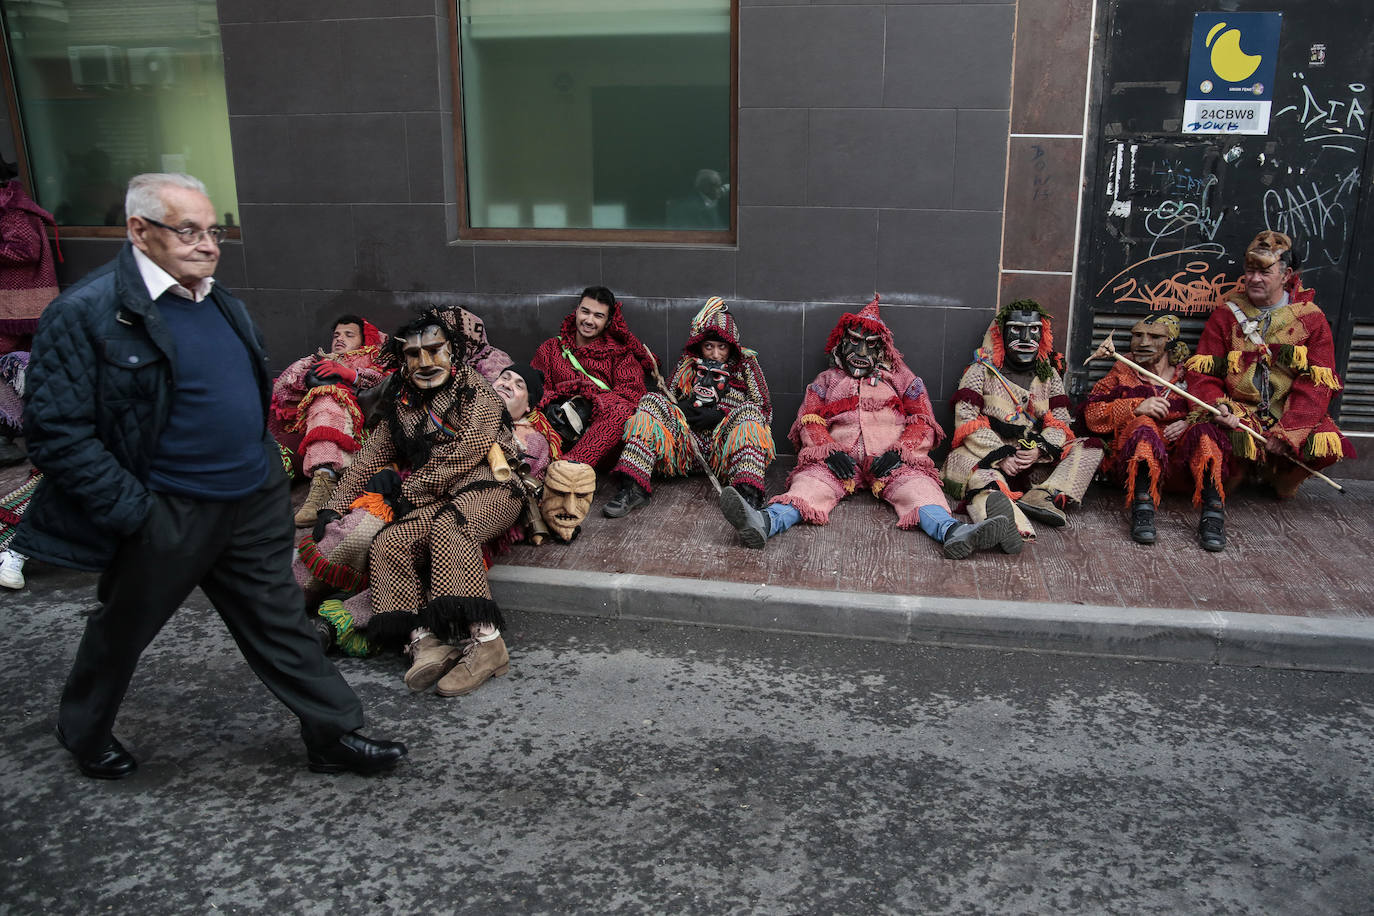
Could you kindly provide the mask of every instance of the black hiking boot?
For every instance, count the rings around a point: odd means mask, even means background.
[[[1204,550],[1211,552],[1219,552],[1225,550],[1226,538],[1224,525],[1225,517],[1224,507],[1220,494],[1214,485],[1209,484],[1203,489],[1202,500],[1202,510],[1199,525],[1199,541]]]
[[[603,508],[603,515],[608,518],[620,518],[649,503],[651,496],[644,488],[631,478],[624,477],[621,489]]]

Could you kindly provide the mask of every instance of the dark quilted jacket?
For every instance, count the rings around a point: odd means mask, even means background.
[[[14,550],[47,562],[89,570],[104,569],[122,538],[138,530],[150,510],[151,498],[145,484],[153,451],[169,415],[174,382],[172,367],[174,341],[149,297],[128,242],[116,258],[83,279],[48,305],[36,330],[27,378],[24,429],[31,460],[44,474],[15,537]],[[253,355],[266,418],[270,386],[267,357],[259,335],[243,303],[216,284],[209,295]],[[264,424],[264,446],[276,450]]]

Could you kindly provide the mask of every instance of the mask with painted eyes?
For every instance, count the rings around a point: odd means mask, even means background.
[[[1002,328],[1002,335],[1007,364],[1012,368],[1020,370],[1028,370],[1035,363],[1040,346],[1043,332],[1043,322],[1039,313],[1031,310],[1014,310],[1008,314]]]
[[[542,497],[540,503],[540,513],[553,536],[562,541],[569,542],[574,539],[591,506],[596,487],[595,470],[589,465],[578,462],[559,460],[550,464],[546,470]]]
[[[417,332],[409,334],[404,338],[402,351],[404,358],[403,375],[408,383],[418,390],[429,390],[441,388],[452,379],[452,348],[444,329],[438,325],[428,325]]]
[[[693,407],[711,406],[718,404],[727,389],[730,375],[725,363],[717,360],[697,358],[692,389]]]
[[[885,361],[885,350],[881,335],[873,333],[865,333],[861,328],[851,327],[845,331],[844,335],[835,349],[835,359],[838,366],[843,369],[853,378],[863,378],[873,374]]]

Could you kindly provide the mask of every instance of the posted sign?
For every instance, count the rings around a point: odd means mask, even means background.
[[[1267,134],[1275,79],[1282,14],[1277,12],[1195,13],[1182,131],[1193,134]]]

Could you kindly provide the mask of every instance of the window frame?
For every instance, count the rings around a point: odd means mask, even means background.
[[[23,121],[8,47],[9,35],[8,23],[2,8],[0,8],[0,75],[14,143],[19,174],[15,180],[20,181],[31,198],[37,200],[30,166]],[[127,239],[127,228],[123,226],[105,226],[59,225],[56,231],[69,238],[116,239]],[[241,240],[241,228],[237,225],[229,228],[224,241]],[[57,234],[50,227],[49,232]]]
[[[456,204],[458,209],[458,241],[573,242],[592,244],[623,243],[652,243],[672,245],[736,245],[738,228],[738,135],[739,109],[738,86],[739,74],[739,16],[740,0],[730,0],[730,65],[729,86],[730,122],[730,228],[722,230],[636,229],[564,228],[557,229],[472,227],[469,219],[463,112],[462,80],[458,0],[448,0],[449,20],[451,95]]]

